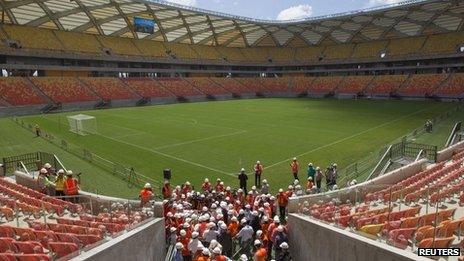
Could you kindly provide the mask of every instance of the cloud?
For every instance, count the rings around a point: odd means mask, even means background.
[[[385,5],[393,4],[405,1],[406,0],[369,0],[367,4],[365,5],[368,7],[382,6]]]
[[[277,19],[278,20],[286,20],[299,19],[307,17],[311,15],[312,13],[312,8],[310,5],[306,4],[302,4],[300,5],[292,6],[288,8],[283,10],[278,14]]]
[[[197,0],[166,0],[169,2],[182,5],[189,6],[197,6]]]

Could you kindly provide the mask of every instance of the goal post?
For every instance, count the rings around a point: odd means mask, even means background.
[[[70,129],[70,131],[82,136],[90,134],[96,134],[97,132],[97,125],[96,118],[92,116],[82,114],[78,114],[78,115],[67,116],[68,121]]]

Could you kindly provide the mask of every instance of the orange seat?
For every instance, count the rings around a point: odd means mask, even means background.
[[[16,246],[16,247],[19,253],[26,254],[32,254],[39,253],[43,253],[43,248],[38,242],[32,241],[16,241],[12,243]]]
[[[412,218],[407,218],[403,220],[401,224],[401,228],[414,228],[418,226],[419,217],[410,217]]]
[[[441,227],[442,226],[438,232],[438,235],[441,237],[449,237],[453,236],[454,233],[459,227],[463,221],[464,220],[456,220],[452,221],[445,221],[441,223]]]
[[[15,245],[13,244],[14,240],[13,238],[0,238],[0,253],[3,253],[8,251],[17,252],[17,249]]]
[[[0,237],[12,237],[10,238],[14,237],[15,234],[13,228],[8,226],[0,226]]]
[[[14,255],[9,253],[0,253],[0,261],[16,261],[16,259]]]
[[[419,242],[418,247],[419,248],[448,248],[455,238],[453,235],[452,237],[442,238],[435,238],[435,240],[432,238],[426,238]]]
[[[15,257],[17,261],[49,261],[50,259],[50,257],[48,255],[44,254],[15,254],[14,257]]]

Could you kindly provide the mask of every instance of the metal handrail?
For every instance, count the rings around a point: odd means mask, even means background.
[[[445,144],[445,148],[446,148],[453,144],[455,138],[455,134],[459,131],[461,130],[461,128],[462,122],[456,122]]]
[[[422,148],[422,150],[420,150],[414,161],[415,162],[419,160],[420,160],[420,159],[424,153],[425,152]]]
[[[366,181],[371,179],[374,174],[378,169],[384,161],[390,153],[392,146],[393,145],[390,145],[385,152],[377,164],[366,179]]]

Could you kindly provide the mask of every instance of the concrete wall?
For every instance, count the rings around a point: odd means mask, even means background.
[[[91,249],[72,259],[72,261],[90,260],[95,261],[115,261],[120,260],[143,261],[163,261],[165,258],[165,246],[164,219],[160,218],[157,218],[127,233]]]
[[[319,222],[306,217],[295,214],[289,214],[289,240],[290,250],[293,260],[298,261],[320,260],[323,261],[347,260],[366,261],[406,261],[413,260],[424,261],[429,259],[419,257],[415,254],[411,252],[392,247],[388,245],[356,234],[351,232],[336,228],[330,225]]]
[[[454,152],[460,149],[464,148],[464,141],[462,141],[442,150],[437,153],[437,162],[440,162],[445,161],[449,159],[453,156]]]
[[[355,186],[345,188],[338,190],[325,193],[304,196],[290,199],[289,206],[289,212],[297,212],[300,204],[306,201],[311,204],[321,201],[326,202],[334,198],[338,198],[341,202],[345,202],[347,200],[354,202],[358,199],[364,197],[368,193],[388,186],[389,185],[394,184],[406,178],[411,176],[424,169],[427,161],[425,158],[421,160],[413,163],[368,181],[359,184]]]

